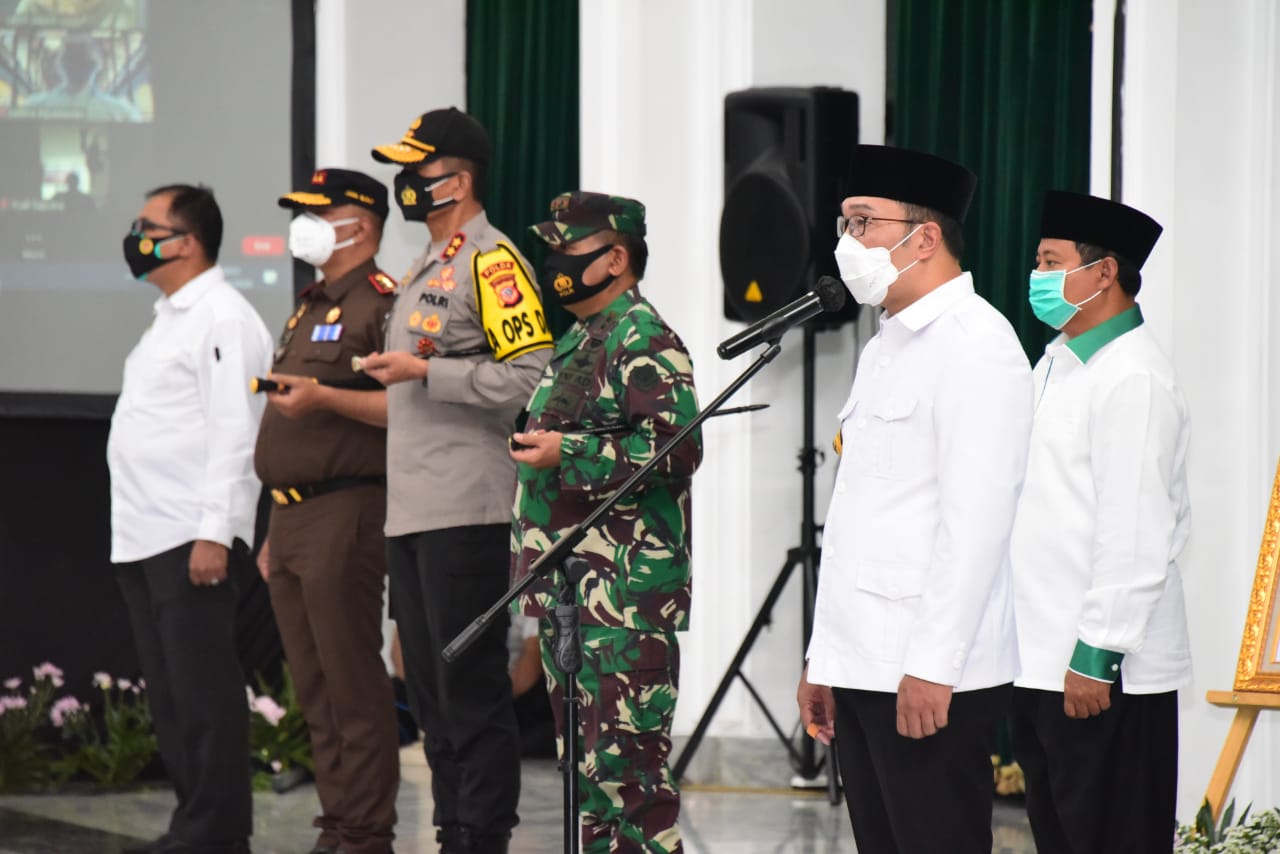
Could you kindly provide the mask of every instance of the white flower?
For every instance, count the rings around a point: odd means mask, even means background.
[[[28,703],[25,697],[8,696],[0,697],[0,714],[9,709],[19,710],[27,707]]]
[[[58,684],[63,677],[63,671],[49,662],[45,662],[32,669],[35,680],[39,680],[46,677]]]
[[[273,760],[270,765],[274,773],[280,773],[283,768],[283,763],[279,760]]]
[[[50,719],[55,727],[62,727],[66,721],[68,717],[81,711],[81,705],[75,697],[68,696],[62,698],[55,702],[50,712]]]
[[[265,719],[272,727],[277,726],[282,718],[285,716],[285,710],[280,707],[272,698],[265,696],[255,698],[252,704],[252,709]]]
[[[116,680],[116,686],[122,691],[130,690],[132,688],[132,684],[130,680],[122,678]]]
[[[9,690],[15,690],[20,687],[22,681],[20,677],[13,677],[4,681],[4,687]]]
[[[101,689],[105,691],[111,687],[113,683],[113,680],[109,673],[101,672],[95,672],[93,679],[94,683]]]

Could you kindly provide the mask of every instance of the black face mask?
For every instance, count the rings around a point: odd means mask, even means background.
[[[592,285],[585,284],[582,279],[585,270],[595,261],[606,254],[613,248],[613,244],[607,244],[592,252],[580,255],[570,255],[559,252],[549,252],[544,262],[542,284],[544,297],[564,305],[570,305],[592,297],[614,282],[617,276],[608,275],[599,283]]]
[[[123,255],[132,275],[137,279],[144,279],[152,271],[176,259],[176,257],[164,258],[159,256],[160,244],[186,233],[176,231],[164,238],[152,238],[132,231],[123,238]]]
[[[455,204],[457,200],[451,197],[438,200],[433,199],[432,190],[458,173],[452,172],[426,179],[412,170],[403,170],[395,176],[393,183],[397,202],[406,221],[425,222],[429,213]]]

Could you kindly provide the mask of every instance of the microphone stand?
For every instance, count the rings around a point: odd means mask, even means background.
[[[632,494],[653,469],[665,459],[696,429],[723,406],[725,402],[781,352],[780,340],[785,330],[781,330],[756,359],[709,404],[703,408],[644,464],[582,520],[573,526],[529,567],[528,573],[514,583],[506,593],[453,639],[441,655],[448,664],[454,662],[512,602],[537,580],[547,578],[556,567],[562,567],[566,584],[576,589],[577,582],[571,579],[576,569],[570,564],[576,557],[573,553],[596,523],[621,501]],[[577,736],[576,709],[574,709],[574,727],[570,729],[570,718],[566,715],[563,737],[565,748],[561,769],[565,776],[565,854],[577,854],[577,837],[580,820],[578,814]],[[566,607],[574,612],[573,617],[566,616],[566,627],[572,621],[576,635],[577,604],[566,603],[562,587],[561,604],[556,607],[555,621],[559,626],[561,618],[560,609]],[[566,713],[577,702],[575,693],[566,689],[565,702]],[[580,635],[576,654],[580,665],[581,658]]]

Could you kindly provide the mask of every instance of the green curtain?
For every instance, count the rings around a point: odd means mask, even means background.
[[[889,142],[894,145],[933,153],[965,164],[980,177],[977,193],[965,225],[964,267],[973,271],[977,290],[1010,319],[1033,362],[1054,333],[1034,318],[1026,301],[1027,273],[1033,267],[1043,190],[1089,191],[1092,0],[889,0]]]
[[[546,249],[528,230],[528,226],[547,218],[549,202],[557,193],[579,189],[579,17],[577,0],[468,0],[466,23],[467,110],[487,128],[493,142],[494,154],[484,200],[489,219],[513,239],[538,272]],[[566,311],[549,307],[548,320],[557,336],[573,319]]]

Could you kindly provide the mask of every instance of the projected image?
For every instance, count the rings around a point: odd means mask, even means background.
[[[104,132],[90,128],[59,125],[40,128],[40,156],[42,171],[40,190],[40,200],[44,209],[63,211],[72,215],[93,213],[99,208],[106,195],[107,185],[108,139]]]
[[[154,102],[144,34],[144,0],[18,0],[17,4],[0,0],[0,117],[105,122],[146,122],[154,119]]]
[[[225,226],[217,261],[224,274],[260,311],[273,328],[291,311],[293,267],[286,241],[289,216],[275,201],[290,185],[290,125],[291,1],[275,0],[0,0],[0,396],[13,391],[117,392],[122,362],[142,331],[157,293],[153,285],[133,279],[122,255],[122,239],[151,189],[172,183],[205,183],[216,196]],[[19,353],[57,353],[37,370]]]

